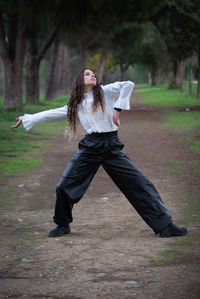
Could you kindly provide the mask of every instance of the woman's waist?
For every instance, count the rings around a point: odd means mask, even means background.
[[[94,137],[104,138],[109,137],[107,138],[111,137],[114,137],[118,135],[118,131],[116,129],[115,131],[101,132],[93,132],[86,135],[86,137],[91,137],[89,136]]]

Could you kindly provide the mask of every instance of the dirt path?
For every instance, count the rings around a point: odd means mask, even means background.
[[[78,298],[82,299],[105,298],[139,298],[143,299],[156,298],[200,298],[200,290],[199,223],[195,215],[195,205],[200,192],[198,168],[199,156],[187,149],[185,142],[181,138],[180,133],[170,131],[161,127],[160,111],[148,108],[140,104],[138,100],[133,112],[122,112],[119,136],[126,146],[124,150],[143,173],[154,183],[178,225],[186,225],[189,230],[189,235],[183,238],[162,239],[156,236],[135,211],[102,169],[99,170],[90,187],[82,200],[74,207],[74,222],[71,226],[72,234],[59,238],[47,238],[48,231],[54,227],[52,217],[55,200],[55,187],[66,165],[76,150],[78,141],[67,142],[62,136],[52,144],[51,148],[46,151],[44,164],[34,175],[24,178],[10,179],[10,183],[17,185],[18,194],[10,197],[8,206],[2,207],[0,236],[1,240],[1,249],[0,298]],[[78,139],[85,133],[80,129]]]

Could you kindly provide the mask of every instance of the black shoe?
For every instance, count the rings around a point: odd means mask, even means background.
[[[64,235],[65,234],[70,234],[71,232],[70,226],[69,225],[66,227],[62,227],[64,226],[57,225],[54,229],[49,232],[48,236],[51,237],[59,237]]]
[[[163,238],[174,237],[179,236],[183,236],[187,234],[187,229],[185,228],[180,228],[174,224],[172,223],[160,232],[160,237]]]

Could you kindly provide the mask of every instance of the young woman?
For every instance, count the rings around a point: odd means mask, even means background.
[[[101,164],[104,169],[144,220],[150,226],[154,232],[162,237],[182,236],[187,234],[187,230],[179,227],[173,224],[171,215],[165,206],[153,184],[138,170],[130,159],[122,152],[123,144],[119,139],[117,133],[119,125],[119,115],[121,110],[130,110],[130,97],[135,84],[129,81],[121,82],[117,82],[103,86],[99,84],[97,78],[91,70],[87,69],[83,69],[76,77],[73,84],[72,91],[69,104],[61,108],[53,109],[31,115],[25,115],[17,118],[18,123],[11,127],[16,128],[22,123],[27,131],[34,125],[51,120],[68,117],[69,125],[69,129],[73,134],[76,130],[77,118],[78,117],[87,134],[79,143],[79,148],[67,166],[57,186],[56,193],[56,201],[54,217],[54,221],[57,225],[53,230],[49,232],[49,237],[58,237],[71,232],[69,224],[73,221],[72,214],[73,205],[81,199]]]

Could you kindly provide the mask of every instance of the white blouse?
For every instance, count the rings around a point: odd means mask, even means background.
[[[93,95],[93,91],[88,92],[84,94],[84,98],[82,102],[78,106],[78,115],[80,122],[83,127],[89,134],[93,132],[99,132],[97,133],[115,131],[119,128],[113,123],[113,112],[114,108],[118,108],[124,110],[130,110],[130,97],[132,93],[134,87],[134,83],[130,81],[125,81],[123,82],[117,82],[106,85],[102,87],[104,93],[105,105],[105,113],[102,112],[101,106],[98,107],[97,112],[93,113],[92,110]],[[59,108],[52,109],[33,114],[25,114],[22,118],[22,123],[26,130],[28,130],[33,127],[33,125],[42,123],[47,121],[59,119],[66,118],[68,108],[66,104],[66,106]],[[117,96],[119,98],[116,100]]]

